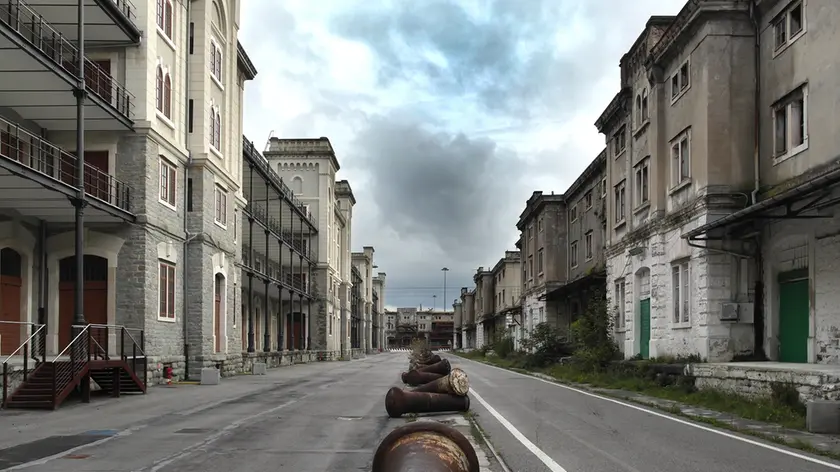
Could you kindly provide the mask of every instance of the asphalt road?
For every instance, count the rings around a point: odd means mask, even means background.
[[[68,406],[66,411],[43,413],[22,413],[18,416],[0,416],[0,441],[7,444],[14,439],[14,420],[20,425],[18,433],[24,435],[49,434],[51,421],[62,434],[25,442],[0,450],[0,471],[11,466],[36,471],[228,472],[267,471],[321,472],[369,471],[373,453],[383,437],[395,427],[406,423],[404,419],[390,420],[384,410],[384,396],[388,388],[397,384],[398,373],[406,367],[405,353],[395,353],[349,362],[324,363],[271,370],[267,376],[245,376],[235,380],[223,380],[223,386],[188,387],[176,394],[158,388],[145,398],[100,400],[108,416],[98,414],[95,405]],[[167,399],[182,404],[174,411],[166,404]],[[84,419],[87,414],[87,424],[73,423],[73,415]],[[135,421],[126,423],[122,417],[131,415]],[[114,402],[122,402],[123,409],[114,408]],[[190,392],[194,392],[195,401],[190,403]],[[226,395],[224,389],[231,389],[232,394]],[[141,417],[140,409],[150,417]],[[78,429],[73,434],[71,423]],[[64,421],[61,415],[71,415]],[[212,394],[218,398],[204,398]]]
[[[840,463],[737,434],[686,421],[657,411],[653,413],[644,408],[590,395],[531,377],[449,355],[450,361],[468,372],[472,389],[472,408],[481,427],[488,433],[490,442],[513,472],[741,472],[825,472],[840,469]],[[760,442],[764,447],[750,442]]]

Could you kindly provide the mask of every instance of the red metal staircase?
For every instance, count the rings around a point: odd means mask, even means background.
[[[75,391],[80,390],[83,402],[90,402],[91,380],[104,392],[116,398],[125,393],[145,394],[147,381],[146,356],[143,349],[144,339],[143,332],[119,326],[89,324],[84,326],[74,326],[74,337],[70,344],[60,353],[51,360],[47,360],[45,354],[46,328],[41,326],[3,363],[2,408],[26,408],[55,409]],[[114,354],[108,352],[112,336],[117,348]],[[22,364],[13,361],[23,355]],[[138,334],[139,341],[131,332]]]

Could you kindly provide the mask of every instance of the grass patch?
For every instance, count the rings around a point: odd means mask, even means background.
[[[783,385],[774,387],[774,394],[768,397],[750,398],[712,389],[696,389],[680,384],[662,386],[655,380],[641,376],[620,372],[605,372],[587,371],[571,365],[554,365],[547,367],[527,370],[544,374],[561,382],[581,384],[592,387],[628,391],[730,414],[746,419],[770,423],[793,429],[805,430],[805,407],[789,391],[793,388]],[[475,351],[468,353],[455,353],[462,357],[517,371],[523,371],[520,357],[510,356],[504,359],[493,356],[484,357],[481,353]]]

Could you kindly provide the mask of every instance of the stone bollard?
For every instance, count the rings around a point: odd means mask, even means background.
[[[448,375],[451,370],[451,364],[447,359],[443,359],[437,363],[426,365],[427,366],[418,367],[416,370],[420,372],[433,373],[444,375]]]
[[[412,392],[422,392],[448,394],[452,395],[463,396],[467,395],[469,388],[469,381],[466,373],[461,369],[457,368],[453,368],[449,374],[445,376],[422,385],[413,389]]]
[[[386,393],[386,410],[389,416],[393,418],[397,418],[407,413],[427,413],[450,412],[464,412],[469,410],[470,401],[468,396],[458,396],[446,394],[404,391],[397,387],[393,387]]]
[[[475,450],[466,437],[455,429],[442,423],[426,422],[415,422],[397,428],[385,437],[375,452],[371,472],[480,472],[479,460]]]
[[[423,372],[416,370],[401,373],[401,379],[403,383],[412,386],[418,386],[423,385],[443,377],[443,375],[433,373]]]

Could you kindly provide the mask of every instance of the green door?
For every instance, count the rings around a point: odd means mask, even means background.
[[[640,305],[640,354],[643,359],[648,359],[650,355],[649,346],[651,335],[650,301],[649,297],[648,299],[641,300]]]
[[[808,363],[807,350],[809,331],[809,286],[807,278],[799,280],[780,282],[779,287],[779,357],[781,362],[802,363]]]

